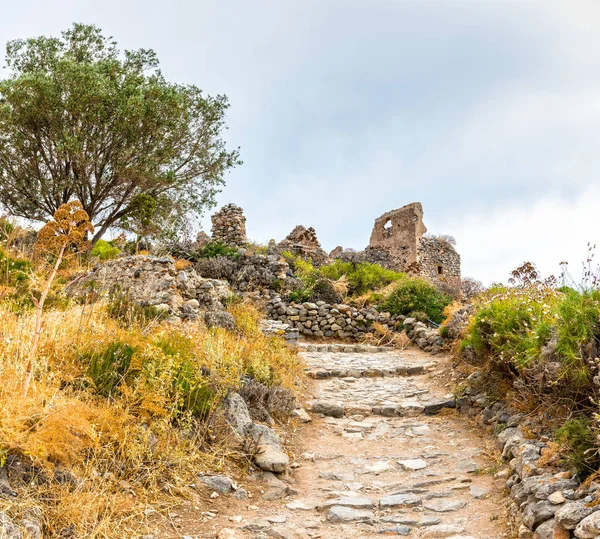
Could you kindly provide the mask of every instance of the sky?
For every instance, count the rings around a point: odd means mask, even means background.
[[[544,274],[558,273],[560,261],[568,261],[576,278],[586,257],[588,242],[600,244],[600,33],[600,3],[595,0],[493,0],[171,0],[22,0],[3,4],[0,22],[0,47],[9,39],[58,34],[73,22],[96,23],[124,49],[151,48],[157,52],[163,73],[172,81],[197,85],[210,94],[226,94],[231,101],[225,137],[230,147],[239,147],[244,164],[228,174],[218,205],[234,202],[245,210],[249,238],[259,242],[283,238],[297,225],[313,226],[326,251],[339,245],[359,249],[367,246],[374,219],[383,212],[420,200],[429,232],[454,235],[462,260],[463,274],[486,282],[505,281],[512,269],[526,260],[536,263]],[[208,216],[202,222],[210,230]]]

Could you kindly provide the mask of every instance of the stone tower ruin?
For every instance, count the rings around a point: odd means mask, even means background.
[[[365,251],[367,259],[392,269],[414,273],[435,280],[442,280],[451,281],[460,279],[460,256],[455,250],[451,239],[447,237],[425,236],[427,229],[423,221],[423,209],[421,203],[415,202],[384,214],[376,219],[371,235],[369,246]]]

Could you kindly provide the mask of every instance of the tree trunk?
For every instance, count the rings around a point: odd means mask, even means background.
[[[50,290],[51,285],[55,277],[65,252],[66,245],[63,245],[61,248],[54,266],[48,277],[48,279],[39,300],[36,305],[36,321],[34,333],[28,359],[23,386],[23,391],[22,396],[26,399],[31,381],[36,354],[42,327],[42,314],[44,304]]]

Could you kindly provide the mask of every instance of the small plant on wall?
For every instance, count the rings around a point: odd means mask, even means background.
[[[39,299],[32,294],[32,300],[36,308],[35,326],[23,383],[23,397],[27,397],[33,372],[39,339],[42,329],[42,319],[44,304],[50,291],[52,284],[61,265],[67,258],[77,253],[91,248],[91,243],[87,240],[88,233],[93,233],[93,227],[90,222],[88,214],[84,211],[80,202],[72,201],[59,207],[53,216],[53,220],[47,223],[38,233],[35,248],[35,252],[45,278],[42,290]]]

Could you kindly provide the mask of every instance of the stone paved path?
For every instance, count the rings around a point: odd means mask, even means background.
[[[313,421],[301,431],[302,453],[296,456],[293,478],[278,478],[268,473],[261,497],[246,502],[247,508],[218,525],[231,530],[221,530],[220,538],[281,538],[364,539],[385,536],[406,536],[413,538],[495,539],[509,537],[501,483],[489,472],[493,463],[485,453],[488,438],[452,410],[443,410],[450,402],[435,358],[415,349],[398,352],[359,351],[347,352],[313,347],[303,353],[310,371],[315,378],[313,406]]]

